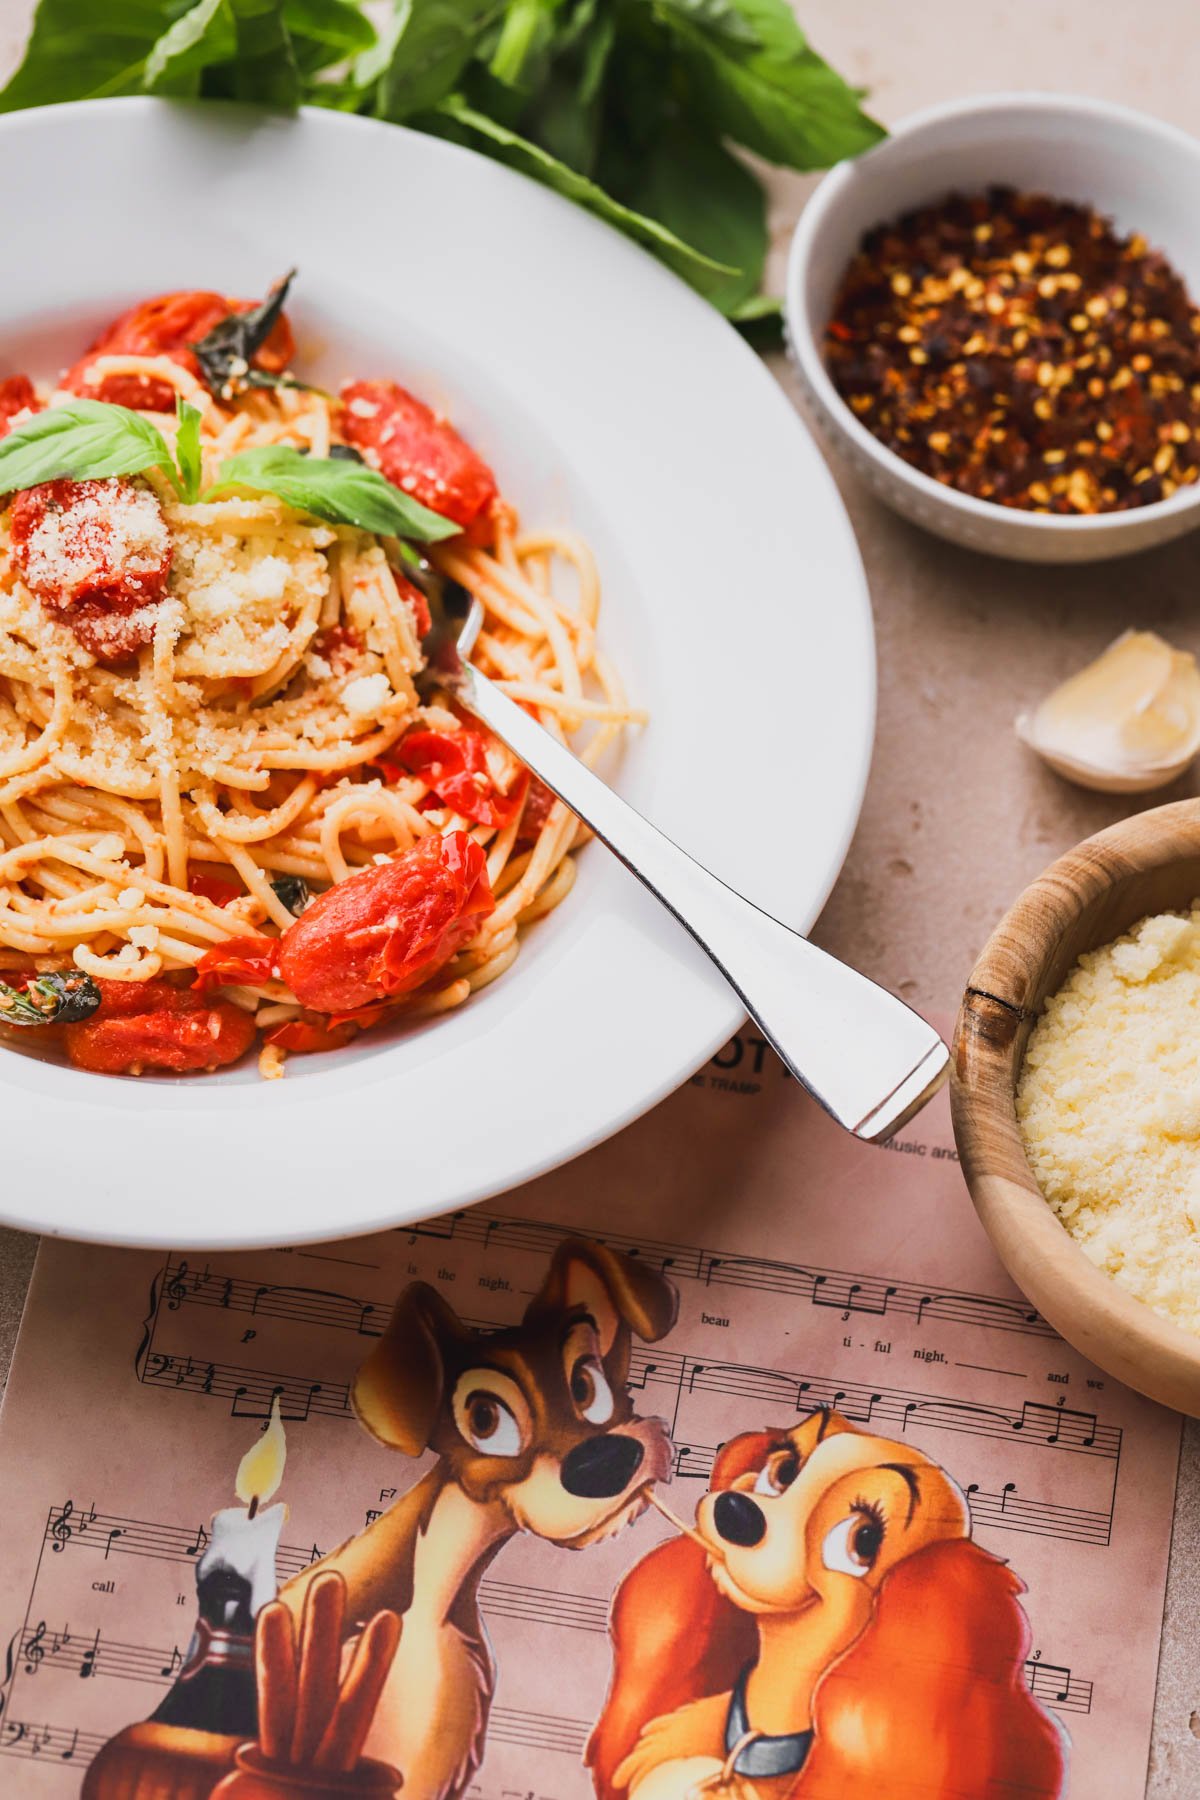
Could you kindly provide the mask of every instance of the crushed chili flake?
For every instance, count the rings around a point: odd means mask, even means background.
[[[974,496],[1006,506],[1062,514],[1092,514],[1149,505],[1200,479],[1200,315],[1176,270],[1137,233],[1118,238],[1110,223],[1085,206],[995,186],[983,193],[952,196],[867,232],[842,282],[826,335],[826,360],[836,388],[862,423],[885,445],[928,476]]]

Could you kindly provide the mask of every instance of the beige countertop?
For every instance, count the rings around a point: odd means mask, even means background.
[[[836,469],[862,548],[875,609],[879,665],[879,724],[874,766],[859,827],[845,870],[816,933],[822,942],[923,1007],[951,1006],[991,925],[1020,888],[1059,851],[1131,809],[1130,802],[1074,791],[1034,762],[1011,733],[1016,711],[1135,622],[1200,652],[1200,536],[1130,560],[1078,570],[1039,569],[986,559],[941,543],[894,517]],[[1145,109],[1185,128],[1200,129],[1200,26],[1193,0],[1142,0],[1136,11],[1107,0],[992,0],[986,6],[927,0],[902,8],[884,0],[805,0],[798,9],[817,47],[872,92],[872,108],[887,122],[929,103],[966,93],[1038,85],[1105,97]],[[1200,1793],[1200,1669],[1194,1648],[1200,1628],[1200,1427],[1185,1431],[1169,1580],[1149,1791],[1154,1800],[1183,1800]],[[0,1369],[6,1369],[32,1262],[34,1239],[0,1230]],[[789,233],[811,182],[772,177],[776,280]],[[29,0],[0,0],[0,71],[10,65],[22,33]],[[1195,774],[1156,799],[1200,792]],[[779,358],[775,370],[794,399],[798,390]]]

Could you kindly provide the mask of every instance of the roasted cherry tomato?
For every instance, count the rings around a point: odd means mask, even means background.
[[[252,1016],[228,1002],[208,999],[194,988],[176,988],[165,981],[123,982],[104,979],[99,982],[102,993],[101,1007],[85,1022],[64,1027],[64,1039],[69,1059],[78,1068],[115,1075],[143,1067],[186,1073],[234,1063],[247,1052],[257,1035]]]
[[[13,417],[23,411],[37,408],[37,401],[32,382],[25,375],[16,375],[0,381],[0,438],[10,431]]]
[[[55,480],[16,494],[11,507],[12,558],[26,586],[53,612],[62,614],[86,649],[101,662],[121,663],[154,636],[155,604],[165,596],[172,559],[171,540],[157,499],[150,489],[124,479]]]
[[[453,733],[420,730],[408,733],[392,753],[405,770],[421,775],[440,802],[471,821],[502,829],[513,818],[523,799],[523,784],[519,779],[510,794],[500,794],[494,786],[487,763],[488,739],[478,731],[466,728]]]
[[[219,876],[209,875],[199,871],[190,871],[188,881],[188,891],[193,895],[204,898],[216,905],[223,908],[241,896],[244,890],[235,883]]]
[[[494,536],[493,508],[497,498],[497,483],[490,468],[447,422],[397,384],[389,381],[360,381],[347,384],[341,391],[340,429],[345,440],[363,452],[368,462],[394,484],[431,509],[460,525],[474,543],[489,546]]]
[[[520,847],[535,843],[548,819],[557,797],[537,776],[530,776],[516,842]]]
[[[230,939],[205,953],[196,966],[196,986],[202,993],[222,984],[259,986],[279,977],[280,939],[263,935],[247,935]]]
[[[176,401],[175,390],[169,383],[135,375],[110,375],[93,382],[88,376],[94,357],[106,355],[168,356],[199,378],[200,367],[189,346],[204,337],[230,313],[247,311],[258,302],[231,299],[209,291],[183,291],[162,295],[140,303],[113,321],[93,343],[84,358],[71,369],[61,384],[70,391],[137,410],[174,412]],[[286,316],[281,315],[269,337],[254,357],[255,365],[276,374],[288,367],[294,355],[294,340]]]
[[[365,869],[316,898],[280,939],[279,972],[303,1007],[339,1015],[406,992],[422,983],[477,934],[482,921],[495,909],[482,850],[464,832],[432,834],[389,863]]]
[[[345,1047],[357,1034],[353,1026],[344,1024],[336,1027],[303,1020],[290,1020],[274,1028],[266,1035],[265,1042],[293,1054],[314,1054]]]

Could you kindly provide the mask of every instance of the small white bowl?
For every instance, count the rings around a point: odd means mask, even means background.
[[[1143,508],[1087,516],[1065,516],[1027,512],[974,498],[923,475],[875,438],[841,399],[825,367],[822,342],[841,279],[866,230],[955,191],[972,192],[999,183],[1089,205],[1123,232],[1140,231],[1183,277],[1194,299],[1200,299],[1200,140],[1150,117],[1101,101],[1055,94],[1019,93],[974,97],[923,111],[899,125],[888,139],[858,160],[840,165],[823,180],[803,212],[791,247],[785,297],[786,327],[795,363],[819,425],[881,498],[915,523],[962,545],[1019,560],[1068,563],[1106,559],[1162,543],[1200,525],[1200,482]]]

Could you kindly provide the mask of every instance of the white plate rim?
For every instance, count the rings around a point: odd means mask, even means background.
[[[808,529],[839,565],[836,610],[828,615],[819,647],[837,673],[847,657],[854,677],[830,720],[839,800],[806,867],[803,899],[753,870],[746,879],[757,899],[801,930],[810,929],[839,872],[855,828],[869,768],[874,727],[875,667],[869,596],[854,536],[833,482],[802,421],[762,362],[716,314],[637,246],[529,179],[458,146],[380,122],[305,107],[293,121],[225,104],[119,99],[56,106],[0,117],[0,157],[13,142],[104,123],[106,150],[123,131],[193,134],[215,142],[222,130],[293,134],[292,149],[322,138],[371,143],[381,157],[414,158],[454,185],[465,180],[487,203],[530,215],[613,277],[608,299],[616,306],[622,287],[652,298],[678,331],[704,339],[705,355],[736,373],[738,394],[774,449],[783,445],[811,487]],[[105,1124],[129,1115],[128,1082],[113,1107],[77,1086],[96,1079],[67,1074],[79,1129],[55,1146],[57,1192],[9,1180],[0,1193],[0,1217],[28,1230],[124,1245],[209,1249],[320,1241],[406,1224],[470,1204],[543,1174],[619,1130],[670,1093],[726,1041],[744,1018],[739,1001],[675,927],[671,928],[669,993],[680,1009],[695,1013],[686,1033],[633,1080],[608,1083],[607,1098],[572,1118],[561,1108],[540,1119],[538,1138],[508,1145],[489,1167],[464,1168],[409,1199],[369,1199],[371,1178],[387,1165],[381,1143],[356,1144],[357,1157],[328,1162],[324,1176],[345,1183],[295,1211],[273,1206],[260,1218],[244,1211],[261,1173],[252,1155],[235,1193],[171,1195],[168,1207],[149,1190],[153,1156],[139,1137],[131,1192],[118,1166],[121,1133]],[[142,1125],[161,1151],[181,1084],[154,1084],[152,1104],[136,1103]],[[30,1100],[0,1066],[0,1128],[30,1121]],[[636,914],[642,930],[658,935],[654,904],[633,890],[614,923]],[[206,1147],[213,1146],[213,1120],[239,1136],[241,1107],[206,1104]],[[58,1122],[67,1091],[58,1080],[49,1109],[38,1100],[36,1121]],[[322,1077],[322,1088],[350,1109],[344,1070]],[[306,1144],[301,1164],[283,1172],[312,1186],[312,1152]],[[96,1155],[75,1141],[94,1129],[102,1140]],[[358,1201],[353,1200],[355,1169],[365,1170]],[[253,1090],[265,1101],[287,1082]],[[440,1046],[431,1039],[429,1064],[444,1060]],[[786,702],[789,682],[782,678],[775,697]],[[805,545],[794,538],[790,551],[803,557]],[[518,965],[507,983],[520,983],[524,973]],[[592,1071],[603,1076],[603,1053]]]

